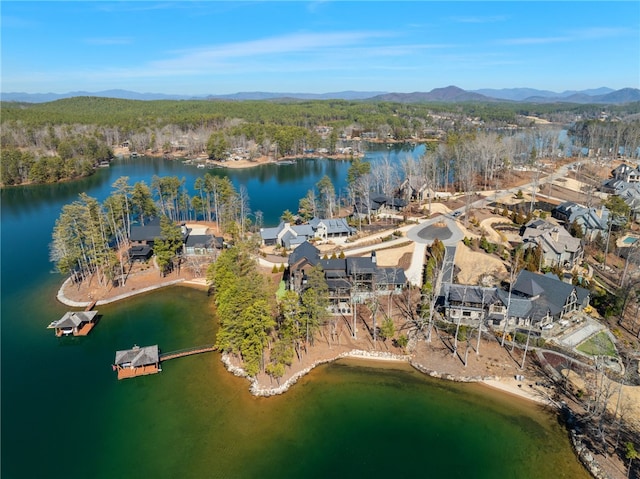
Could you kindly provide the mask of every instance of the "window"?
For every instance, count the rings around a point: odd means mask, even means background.
[[[463,311],[462,314],[464,317],[469,317],[471,316],[471,312],[469,311]]]

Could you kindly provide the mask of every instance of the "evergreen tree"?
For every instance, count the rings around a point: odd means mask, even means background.
[[[154,252],[161,275],[165,275],[171,268],[172,263],[176,255],[180,252],[183,245],[183,237],[180,226],[173,222],[165,216],[161,216],[160,221],[161,237],[154,239]]]

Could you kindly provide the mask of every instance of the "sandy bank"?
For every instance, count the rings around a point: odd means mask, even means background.
[[[415,362],[410,355],[400,355],[387,352],[375,351],[351,350],[328,358],[317,360],[309,366],[295,373],[283,382],[274,387],[261,383],[258,379],[249,377],[242,367],[238,366],[230,355],[223,354],[221,359],[228,371],[237,376],[246,378],[250,384],[249,390],[253,395],[261,397],[268,397],[285,393],[304,376],[320,365],[343,359],[360,359],[368,361],[390,361],[407,363],[419,371],[432,377],[456,382],[481,383],[487,386],[530,401],[545,405],[553,405],[545,396],[544,392],[534,389],[530,381],[520,382],[513,378],[493,376],[457,376],[430,370],[423,365]]]

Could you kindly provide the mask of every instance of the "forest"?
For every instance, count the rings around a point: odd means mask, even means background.
[[[596,145],[604,151],[624,149],[635,155],[640,144],[640,102],[621,105],[530,104],[502,102],[488,103],[423,103],[415,104],[334,100],[312,101],[142,101],[92,97],[77,97],[39,104],[1,102],[0,107],[2,113],[0,182],[3,186],[61,181],[89,175],[102,163],[113,157],[113,149],[126,143],[131,151],[159,155],[178,152],[185,157],[205,154],[212,159],[224,160],[234,148],[249,151],[252,158],[270,153],[278,157],[301,154],[321,147],[332,153],[339,147],[351,146],[355,137],[369,138],[379,141],[434,141],[451,144],[451,138],[493,133],[496,141],[514,145],[503,163],[523,163],[531,158],[562,154],[572,156],[582,148],[592,148]],[[574,149],[567,151],[568,145],[546,139],[558,135],[561,130],[567,130]],[[549,123],[536,123],[535,118]]]

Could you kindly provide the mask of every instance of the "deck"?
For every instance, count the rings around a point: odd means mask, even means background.
[[[95,322],[90,322],[86,323],[76,331],[73,331],[72,336],[87,336],[96,324]],[[56,336],[59,337],[65,336],[65,335],[62,330],[63,329],[60,329],[56,330]]]
[[[155,365],[149,365],[136,368],[117,368],[117,374],[118,380],[130,378],[138,376],[148,375],[153,374],[160,372],[160,369]]]

